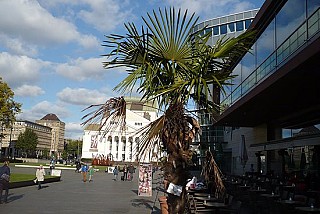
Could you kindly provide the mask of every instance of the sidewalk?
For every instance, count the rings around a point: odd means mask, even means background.
[[[162,180],[160,170],[154,174],[153,187],[153,193],[152,197],[142,197],[137,195],[138,187],[137,173],[134,174],[134,179],[132,182],[126,181],[113,181],[113,175],[102,172],[98,172],[94,174],[93,182],[82,182],[82,177],[80,173],[76,173],[72,170],[62,170],[62,176],[60,182],[44,184],[42,190],[37,190],[36,186],[31,186],[12,189],[9,190],[8,204],[0,204],[0,213],[12,214],[25,213],[36,214],[57,213],[61,214],[68,213],[72,214],[105,213],[115,214],[120,213],[145,214],[160,214],[160,208],[158,199],[163,193],[157,191],[156,188],[162,186]],[[34,173],[34,169],[11,167],[12,173]]]

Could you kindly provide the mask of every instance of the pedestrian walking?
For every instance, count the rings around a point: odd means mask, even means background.
[[[10,170],[9,165],[9,161],[5,161],[3,166],[0,169],[0,203],[2,203],[2,194],[3,190],[5,190],[4,201],[4,203],[7,203],[8,194],[9,190]]]
[[[88,165],[87,164],[83,164],[85,165],[82,165],[81,172],[83,176],[83,182],[86,182],[87,180]]]
[[[91,166],[90,165],[88,172],[89,178],[89,182],[93,181],[92,180],[92,179],[94,172],[94,168]]]
[[[36,173],[36,180],[38,184],[38,189],[39,191],[42,187],[42,182],[44,182],[45,172],[44,167],[43,169],[43,165],[41,165],[37,168]]]
[[[129,176],[128,180],[131,181],[133,180],[133,174],[135,170],[134,166],[132,165],[134,164],[130,164],[130,166],[128,168]]]
[[[114,180],[117,181],[118,177],[119,170],[117,165],[113,170]]]
[[[127,164],[125,164],[123,168],[123,180],[127,180],[128,170]]]

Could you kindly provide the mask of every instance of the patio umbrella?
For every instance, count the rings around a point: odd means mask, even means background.
[[[246,136],[242,135],[241,136],[242,141],[241,139],[240,150],[240,160],[243,167],[243,171],[248,160],[248,156],[245,142],[245,137]]]

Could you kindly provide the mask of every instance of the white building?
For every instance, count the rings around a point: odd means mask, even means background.
[[[147,126],[151,122],[157,119],[157,109],[153,107],[151,103],[148,105],[144,105],[137,99],[132,98],[130,99],[126,98],[127,105],[126,114],[126,130],[121,132],[119,128],[118,128],[103,135],[103,129],[99,132],[99,124],[91,124],[85,127],[84,131],[82,153],[82,158],[93,158],[102,155],[111,158],[115,161],[119,161],[132,162],[136,161],[143,162],[157,161],[160,157],[160,151],[158,145],[153,146],[151,150],[145,151],[143,156],[139,157],[138,155],[139,145],[141,137],[137,132],[140,128]],[[116,121],[109,121],[108,124],[118,122]]]

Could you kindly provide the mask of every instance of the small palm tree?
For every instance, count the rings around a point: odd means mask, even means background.
[[[136,89],[142,96],[141,101],[154,101],[164,113],[159,118],[140,130],[142,137],[139,153],[141,155],[152,147],[159,138],[168,155],[164,168],[164,175],[168,181],[174,184],[184,186],[189,175],[188,170],[193,153],[189,147],[196,134],[200,131],[200,127],[194,116],[187,111],[188,100],[193,100],[199,108],[204,109],[209,112],[218,112],[218,104],[209,100],[212,96],[211,85],[223,90],[223,86],[232,78],[232,66],[237,57],[247,51],[254,35],[251,31],[233,39],[219,40],[213,47],[206,45],[210,35],[201,36],[200,33],[191,33],[198,19],[193,13],[190,17],[186,10],[183,14],[179,9],[176,14],[174,7],[163,11],[159,9],[158,13],[147,14],[147,18],[143,18],[146,27],[142,27],[140,34],[133,23],[125,24],[127,35],[108,35],[104,45],[113,49],[106,56],[108,60],[102,64],[107,69],[118,67],[125,67],[128,72],[128,76],[114,88],[119,92],[124,93],[130,92]],[[120,121],[119,126],[125,128],[125,108],[126,102],[123,97],[109,99],[105,104],[87,107],[97,107],[98,109],[84,116],[85,124],[98,120],[105,133],[113,129],[113,125],[107,125],[107,119]],[[170,213],[185,213],[185,190],[179,197],[170,195],[168,201]],[[215,185],[222,185],[221,181]]]

